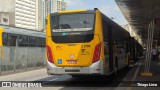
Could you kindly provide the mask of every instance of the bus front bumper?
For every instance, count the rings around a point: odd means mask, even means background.
[[[92,64],[91,66],[87,67],[60,67],[54,66],[56,65],[52,63],[47,60],[47,71],[48,75],[66,75],[64,74],[73,75],[81,74],[90,75],[94,74],[97,75],[103,75],[104,74],[103,69],[103,64],[102,60],[100,60]]]

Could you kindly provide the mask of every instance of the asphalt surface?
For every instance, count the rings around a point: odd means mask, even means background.
[[[41,88],[32,88],[34,87],[26,88],[7,88],[1,87],[0,90],[15,90],[19,89],[24,90],[32,89],[37,90],[35,89],[42,90],[48,90],[52,89],[53,90],[76,90],[74,89],[83,90],[81,89],[88,90],[102,90],[110,88],[110,89],[115,89],[120,83],[129,71],[131,69],[125,68],[121,70],[120,70],[117,76],[112,76],[114,75],[108,76],[102,76],[104,77],[98,76],[88,76],[84,77],[84,76],[79,78],[70,76],[71,75],[60,75],[48,76],[46,72],[46,69],[42,69],[30,71],[26,72],[18,73],[10,75],[0,76],[0,81],[6,82],[7,81],[13,81],[11,82],[18,81],[22,81],[22,83],[26,81],[31,82],[36,82],[41,83],[43,87]],[[112,87],[113,85],[113,88]]]
[[[87,76],[77,77],[73,77],[69,75],[55,76],[49,76],[49,77],[38,80],[36,81],[44,81],[43,85],[46,87],[64,86],[67,87],[115,87],[119,86],[119,85],[123,79],[129,71],[131,69],[127,68],[123,68],[125,69],[120,70],[117,76],[113,75],[107,76]]]
[[[0,81],[34,81],[39,79],[48,77],[47,72],[46,74],[46,69],[37,69],[39,70],[34,70],[26,72],[16,73],[13,74],[0,76]]]
[[[132,81],[143,81],[148,80],[150,81],[151,79],[156,80],[160,80],[159,75],[158,69],[153,69],[159,67],[158,62],[159,61],[154,61],[156,62],[153,62],[151,66],[152,66],[151,71],[154,72],[156,71],[157,73],[152,74],[155,76],[151,77],[141,77],[140,74],[143,70],[144,67],[143,62],[141,62],[137,63],[134,67],[130,68],[126,68],[122,69],[118,72],[118,75],[102,76],[87,76],[77,77],[73,77],[69,75],[58,75],[48,76],[46,72],[46,69],[40,69],[26,72],[18,73],[10,75],[0,76],[0,81],[22,81],[37,82],[42,84],[42,87],[36,88],[31,87],[23,88],[22,87],[18,88],[2,88],[1,86],[0,90],[18,90],[16,89],[26,90],[30,89],[37,90],[159,90],[160,88],[158,87],[150,87],[146,88],[142,87],[137,87],[134,82],[134,85]],[[148,78],[150,79],[147,79]],[[136,87],[133,87],[134,86]]]

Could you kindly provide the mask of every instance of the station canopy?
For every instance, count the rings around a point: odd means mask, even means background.
[[[148,36],[148,27],[150,23],[154,21],[154,36],[153,34],[154,39],[160,39],[160,0],[115,0],[115,1],[119,7],[126,19],[130,25],[132,29],[133,30],[134,30],[137,35],[141,38],[143,43],[146,43]]]

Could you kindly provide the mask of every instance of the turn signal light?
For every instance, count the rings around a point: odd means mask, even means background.
[[[94,63],[98,61],[100,58],[101,47],[101,43],[98,43],[95,48],[93,58],[92,62]]]

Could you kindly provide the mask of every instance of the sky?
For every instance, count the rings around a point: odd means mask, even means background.
[[[114,0],[65,0],[67,3],[67,9],[71,10],[80,9],[86,9],[84,10],[88,9],[87,10],[89,9],[94,10],[92,9],[97,8],[103,13],[110,18],[112,18],[110,17],[116,18],[112,20],[114,21],[120,25],[124,25],[128,23],[121,12]]]

